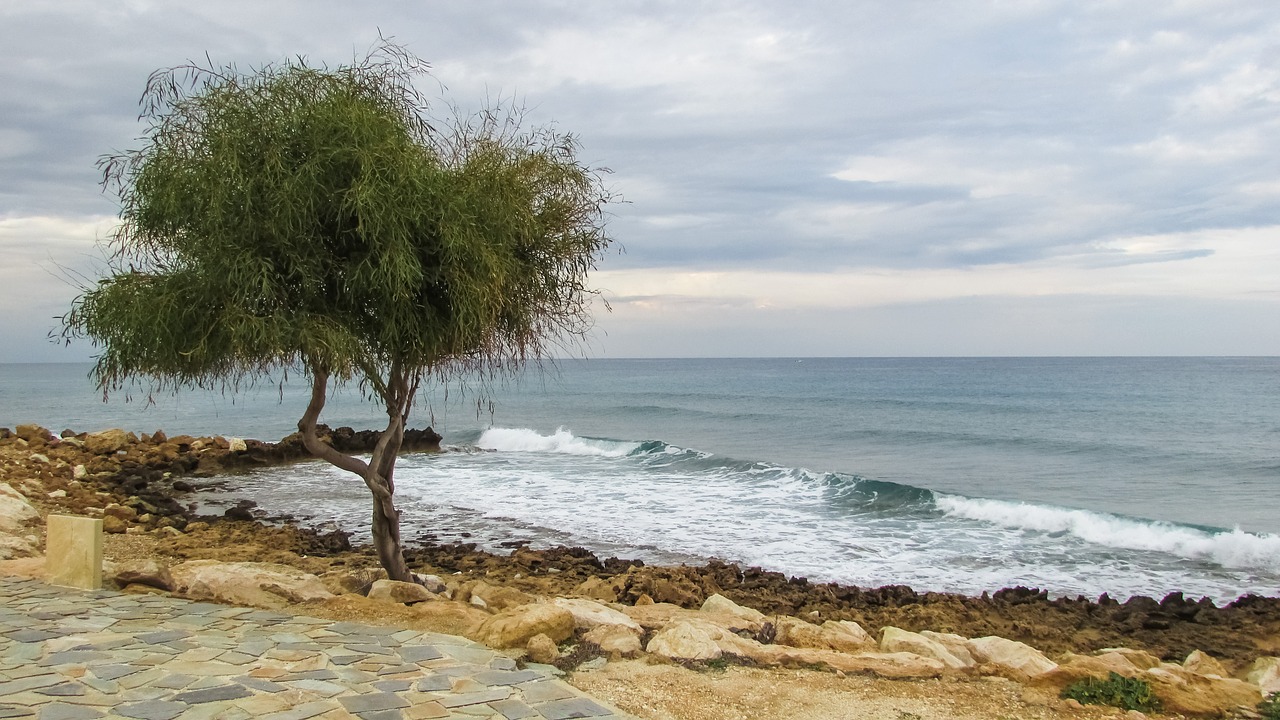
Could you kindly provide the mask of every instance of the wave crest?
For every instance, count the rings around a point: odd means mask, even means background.
[[[968,498],[935,493],[935,505],[948,516],[981,521],[1008,528],[1053,533],[1065,533],[1091,543],[1120,549],[1161,552],[1195,560],[1208,560],[1228,568],[1280,569],[1280,535],[1253,535],[1237,528],[1231,531],[1213,532],[1161,522],[1148,522],[1088,511],[995,500]]]
[[[483,432],[474,444],[483,449],[507,452],[533,452],[604,457],[622,457],[630,454],[641,447],[641,443],[577,437],[562,427],[550,435],[541,435],[535,430],[524,428],[491,428]]]

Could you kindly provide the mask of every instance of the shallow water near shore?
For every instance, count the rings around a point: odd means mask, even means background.
[[[599,553],[656,562],[697,562],[713,556],[825,581],[975,593],[1018,584],[1045,588],[1057,595],[1160,595],[1175,590],[1226,601],[1246,592],[1280,595],[1280,358],[1182,358],[1078,359],[1004,359],[603,360],[562,362],[555,373],[531,376],[495,393],[496,411],[477,416],[471,399],[433,397],[416,426],[434,423],[453,452],[403,457],[396,474],[408,539],[466,540],[496,549],[513,540],[584,546]],[[0,366],[0,425],[36,421],[58,430],[110,427],[278,439],[289,432],[305,401],[301,384],[262,388],[234,399],[205,393],[159,398],[156,406],[98,402],[82,366]],[[232,492],[208,495],[210,509],[247,496],[267,511],[358,530],[368,521],[368,494],[359,480],[311,463],[230,477]],[[378,411],[350,393],[335,398],[322,420],[333,426],[378,427]]]

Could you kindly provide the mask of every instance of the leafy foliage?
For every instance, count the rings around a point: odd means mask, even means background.
[[[89,336],[101,347],[96,376],[108,388],[136,375],[176,386],[214,384],[279,367],[321,367],[341,378],[358,377],[380,393],[393,363],[439,374],[502,368],[543,353],[544,344],[588,329],[586,273],[610,241],[603,228],[603,207],[610,199],[598,173],[576,162],[576,138],[549,128],[521,131],[519,114],[492,111],[434,128],[426,119],[427,104],[411,83],[427,66],[395,45],[384,44],[362,62],[332,70],[312,68],[301,60],[242,74],[233,68],[180,67],[152,74],[142,101],[142,118],[150,122],[143,148],[103,158],[104,188],[120,195],[121,221],[112,239],[113,273],[80,296],[65,319],[65,337]]]
[[[1256,707],[1263,720],[1280,720],[1280,692],[1272,692]]]
[[[1144,712],[1159,710],[1160,704],[1147,682],[1136,678],[1128,678],[1111,671],[1107,679],[1087,678],[1072,684],[1065,688],[1061,694],[1061,698],[1074,699],[1083,704],[1107,705],[1127,710],[1136,710]]]

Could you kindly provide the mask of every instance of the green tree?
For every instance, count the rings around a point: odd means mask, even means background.
[[[154,390],[187,387],[238,389],[242,382],[301,368],[312,391],[298,426],[309,452],[362,478],[373,495],[372,538],[382,564],[393,579],[411,580],[403,555],[392,474],[417,391],[424,384],[493,377],[583,336],[590,326],[588,274],[611,241],[603,226],[610,197],[598,171],[578,161],[576,138],[550,127],[523,130],[519,113],[491,110],[438,123],[429,122],[428,103],[413,84],[429,67],[401,47],[385,41],[362,60],[332,69],[311,67],[303,58],[254,70],[190,64],[152,73],[140,103],[147,128],[140,149],[103,156],[103,187],[120,198],[120,223],[110,238],[110,271],[81,293],[63,319],[63,338],[89,338],[100,351],[93,374],[104,392],[144,379]],[[339,452],[317,438],[316,425],[331,389],[352,382],[384,407],[389,419],[368,461]]]

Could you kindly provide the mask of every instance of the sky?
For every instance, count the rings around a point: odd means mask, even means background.
[[[297,56],[336,66],[363,54],[385,34],[433,65],[421,88],[444,108],[478,109],[495,98],[527,106],[531,120],[578,134],[583,162],[612,169],[608,185],[626,201],[611,207],[610,232],[618,240],[591,278],[612,310],[597,307],[595,333],[581,352],[592,357],[1098,355],[1278,355],[1280,346],[1280,4],[1255,0],[1070,1],[1010,0],[774,2],[397,1],[167,2],[163,0],[0,0],[0,362],[84,361],[94,349],[49,341],[79,288],[104,269],[102,246],[119,208],[101,189],[96,162],[102,154],[139,147],[138,101],[150,72],[196,59],[247,67]]]

